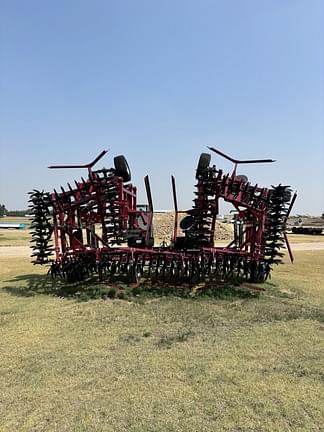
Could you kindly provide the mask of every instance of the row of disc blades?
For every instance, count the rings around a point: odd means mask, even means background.
[[[29,193],[30,197],[29,201],[30,203],[29,207],[32,214],[32,221],[30,226],[31,234],[31,247],[33,251],[32,256],[32,262],[35,264],[46,264],[51,261],[51,257],[53,254],[53,247],[51,241],[51,236],[53,231],[51,209],[51,202],[50,195],[44,191],[34,190]]]

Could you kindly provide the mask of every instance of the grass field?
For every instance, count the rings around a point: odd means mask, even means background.
[[[1,224],[2,223],[23,224],[27,225],[25,229],[0,229],[0,246],[25,246],[29,245],[30,233],[28,227],[30,223],[30,219],[26,217],[4,217],[0,219]]]
[[[0,232],[0,246],[28,246],[31,236],[30,238],[30,233],[28,229],[21,230],[11,229],[10,230],[6,229],[1,229]]]
[[[56,287],[44,277],[44,270],[31,266],[26,258],[7,258],[0,263],[0,324],[1,328],[0,351],[0,431],[159,431],[322,431],[324,422],[324,251],[295,252],[297,263],[278,267],[262,293],[237,290],[216,297],[180,298],[171,296],[159,297],[136,297],[132,300],[94,300],[81,302],[77,296],[60,297]]]
[[[324,242],[324,235],[313,235],[293,234],[288,234],[289,241],[293,246],[293,244],[302,243],[309,243]]]
[[[30,224],[32,218],[23,216],[22,217],[8,216],[5,217],[2,217],[0,220],[1,223],[14,223],[12,224],[22,223],[28,225]]]

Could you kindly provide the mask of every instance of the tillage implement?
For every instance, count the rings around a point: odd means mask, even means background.
[[[137,282],[143,277],[172,284],[235,281],[264,282],[269,276],[274,264],[281,263],[283,254],[282,248],[287,246],[290,258],[293,260],[286,233],[286,222],[296,198],[289,186],[278,185],[267,188],[251,184],[246,176],[237,174],[237,165],[275,162],[269,159],[253,160],[237,160],[210,146],[211,151],[234,163],[232,174],[226,174],[211,163],[211,153],[201,153],[196,172],[195,196],[192,208],[186,211],[186,216],[179,222],[179,215],[175,177],[171,178],[175,214],[173,231],[170,235],[170,244],[154,245],[153,228],[153,203],[148,175],[144,179],[148,203],[140,206],[137,202],[137,189],[131,182],[131,173],[125,157],[121,155],[114,157],[114,168],[93,170],[94,166],[108,151],[102,151],[93,162],[85,165],[55,165],[48,168],[87,168],[88,176],[50,193],[34,189],[30,194],[30,206],[33,217],[31,226],[32,234],[33,264],[50,265],[49,273],[53,277],[60,277],[69,282],[81,281],[96,273],[100,280],[121,277],[131,283]],[[220,199],[233,205],[233,239],[225,246],[215,245]]]

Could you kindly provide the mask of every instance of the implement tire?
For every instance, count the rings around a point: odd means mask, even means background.
[[[198,179],[199,175],[209,167],[211,158],[211,155],[207,153],[201,153],[198,163],[196,173],[196,179]]]
[[[126,159],[123,155],[119,155],[119,156],[114,157],[114,162],[116,174],[117,176],[122,177],[124,182],[127,182],[131,180],[131,174],[129,166]]]

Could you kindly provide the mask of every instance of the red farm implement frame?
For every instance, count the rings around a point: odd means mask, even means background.
[[[187,211],[187,215],[178,223],[178,209],[175,179],[172,175],[172,186],[175,211],[175,221],[170,245],[154,247],[153,228],[153,205],[148,175],[144,178],[148,204],[139,206],[137,200],[136,187],[130,183],[131,175],[126,159],[122,155],[114,157],[114,168],[93,170],[94,165],[108,152],[104,151],[92,162],[85,165],[54,165],[50,169],[75,168],[86,168],[89,176],[59,192],[47,193],[35,190],[29,194],[33,215],[32,227],[33,259],[34,264],[51,264],[50,271],[52,277],[60,276],[68,281],[80,281],[94,273],[98,273],[101,279],[114,275],[126,276],[129,282],[136,282],[142,276],[174,283],[195,283],[206,280],[224,281],[229,280],[263,282],[269,275],[273,264],[279,263],[283,254],[280,250],[286,242],[290,256],[293,261],[286,234],[286,222],[297,195],[292,196],[290,187],[280,185],[269,189],[250,184],[246,176],[236,175],[237,165],[242,164],[274,162],[268,159],[242,161],[234,159],[214,148],[209,149],[234,163],[234,170],[230,176],[210,165],[211,154],[201,153],[196,173],[197,181],[193,208]],[[235,210],[233,240],[225,247],[217,247],[214,243],[215,232],[220,198],[232,204]],[[50,243],[54,236],[54,249]]]

